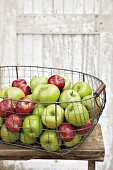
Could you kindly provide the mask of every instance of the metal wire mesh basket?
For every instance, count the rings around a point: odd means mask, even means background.
[[[93,130],[98,121],[103,110],[105,106],[106,101],[106,97],[105,84],[99,79],[95,77],[88,74],[76,71],[64,69],[50,68],[46,67],[30,66],[1,66],[0,69],[0,121],[1,135],[0,142],[3,143],[25,147],[48,152],[53,152],[57,154],[64,154],[69,152],[74,149],[79,147],[90,134]]]

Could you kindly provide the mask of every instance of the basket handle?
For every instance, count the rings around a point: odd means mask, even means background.
[[[97,89],[94,93],[94,94],[97,98],[101,93],[104,89],[105,91],[106,86],[103,82]]]

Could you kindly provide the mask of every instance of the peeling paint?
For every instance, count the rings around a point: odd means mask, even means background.
[[[97,163],[97,170],[109,170],[113,169],[113,112],[113,103],[112,105],[113,97],[113,38],[113,34],[109,32],[104,32],[99,35],[22,35],[16,36],[16,15],[23,14],[88,14],[108,14],[113,15],[113,1],[109,0],[76,0],[37,0],[0,0],[0,41],[0,65],[33,65],[48,66],[66,68],[87,72],[100,78],[106,83],[107,87],[107,104],[105,109],[100,119],[105,145],[106,154],[104,163]],[[81,161],[68,161],[32,160],[27,161],[4,161],[0,163],[0,170],[43,170],[79,170],[87,168],[87,162]],[[107,24],[106,27],[110,27]]]

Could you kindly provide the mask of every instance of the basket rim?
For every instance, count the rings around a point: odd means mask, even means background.
[[[102,84],[104,83],[101,79],[93,75],[89,74],[85,72],[83,72],[76,70],[64,68],[53,67],[43,66],[38,66],[32,65],[34,66],[28,65],[11,65],[13,66],[9,65],[2,65],[1,67],[0,65],[0,69],[7,67],[5,68],[11,68],[13,67],[17,69],[20,68],[32,68],[47,69],[51,69],[55,70],[59,71],[57,70],[63,71],[67,71],[80,74],[84,75],[89,76],[97,80]],[[87,99],[76,100],[72,102],[58,102],[60,101],[54,102],[46,102],[32,101],[33,102],[36,104],[61,104],[65,103],[69,104],[73,103],[71,104],[78,102],[86,101],[90,99],[90,100],[93,99],[94,99],[96,103],[96,98],[97,98],[95,94],[95,91],[93,91],[93,93],[91,97]],[[104,102],[106,102],[106,92],[105,88],[103,92],[104,94]],[[7,98],[5,98],[0,96],[0,98],[4,99],[8,99],[11,100],[13,99]],[[20,100],[12,100],[16,102],[17,101],[22,101]],[[17,71],[18,73],[18,70]],[[25,101],[26,103],[26,100]],[[102,108],[102,105],[101,106]]]
[[[12,67],[19,68],[24,67],[22,68],[26,67],[24,68],[30,67],[31,69],[31,67],[35,68],[39,68],[52,69],[65,71],[69,71],[79,73],[84,75],[91,76],[91,77],[96,79],[102,83],[104,83],[101,79],[95,76],[85,72],[82,72],[77,70],[62,68],[54,67],[40,66],[33,66],[27,65],[29,66],[25,65],[19,65],[21,66],[17,65],[11,65],[13,66],[9,65],[11,66],[5,65],[4,66],[0,66],[0,68],[7,67]]]

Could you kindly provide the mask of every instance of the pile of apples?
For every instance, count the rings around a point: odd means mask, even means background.
[[[101,102],[99,98],[96,98],[96,103],[94,100],[91,86],[86,82],[76,82],[72,85],[70,79],[66,75],[62,74],[57,75],[51,75],[48,79],[47,77],[35,76],[30,80],[30,85],[28,85],[25,79],[18,79],[13,81],[10,87],[3,87],[0,91],[0,132],[1,140],[5,142],[14,142],[18,141],[24,144],[31,144],[40,145],[44,149],[48,151],[56,151],[63,147],[72,147],[81,141],[82,137],[88,133],[90,129],[93,124],[92,118],[100,113]]]

